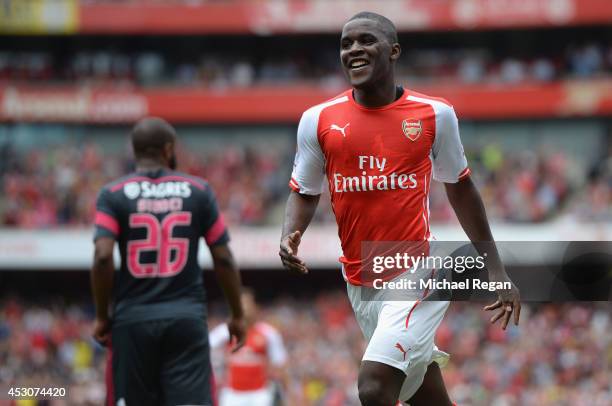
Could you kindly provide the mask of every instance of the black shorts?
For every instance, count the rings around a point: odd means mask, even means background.
[[[213,405],[214,378],[211,370],[207,328],[204,320],[195,318],[179,318],[148,321],[113,327],[107,375],[108,406],[171,405],[196,405],[209,406]]]

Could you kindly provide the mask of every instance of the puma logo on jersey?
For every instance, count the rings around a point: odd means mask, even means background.
[[[405,362],[407,353],[411,348],[409,347],[406,351],[398,341],[395,346],[398,350],[402,352],[403,356],[403,359]]]
[[[331,130],[336,130],[341,132],[344,138],[345,136],[346,138],[346,134],[345,132],[346,128],[351,124],[349,123],[348,123],[343,127],[341,127],[335,124],[331,124],[330,129]]]

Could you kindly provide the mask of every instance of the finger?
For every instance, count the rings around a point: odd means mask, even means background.
[[[514,322],[516,326],[518,326],[520,317],[521,305],[518,299],[515,299],[514,304]]]
[[[299,231],[295,231],[289,235],[289,239],[295,242],[299,243],[301,239],[301,232]]]
[[[295,261],[294,258],[290,257],[281,257],[281,261],[284,265],[292,268],[301,269],[305,268],[305,264]]]
[[[303,265],[305,263],[304,262],[300,257],[296,256],[289,252],[282,252],[282,250],[279,254],[280,257],[286,260]]]
[[[286,244],[282,243],[280,246],[281,249],[279,255],[285,254],[289,255],[293,255],[294,253],[293,249],[289,246]]]
[[[497,301],[489,305],[484,307],[483,310],[489,311],[490,310],[494,310],[498,308],[502,305],[502,302],[498,299]]]
[[[281,257],[285,260],[296,265],[304,266],[305,264],[305,263],[301,258],[291,255],[287,255],[283,257]]]
[[[235,337],[235,341],[236,343],[231,350],[232,353],[234,353],[244,346],[244,337],[238,338],[237,336],[233,336]]]
[[[507,326],[512,314],[512,307],[509,305],[505,307],[505,309],[504,318],[502,324],[502,328],[504,331],[507,327]]]
[[[301,233],[298,231],[295,232],[289,235],[288,241],[291,246],[292,250],[297,251],[297,249],[301,241]]]
[[[283,264],[287,270],[294,271],[303,274],[307,274],[308,272],[307,268],[303,265],[297,264],[291,262],[287,262],[283,261]]]
[[[285,255],[281,257],[281,261],[285,264],[289,264],[293,266],[298,267],[305,268],[305,263],[299,258],[291,256]]]
[[[286,254],[281,254],[280,256],[282,261],[284,261],[297,265],[304,265],[304,261],[300,258],[292,255]]]
[[[506,312],[503,310],[501,311],[500,311],[494,316],[490,319],[490,323],[493,324],[499,320]]]

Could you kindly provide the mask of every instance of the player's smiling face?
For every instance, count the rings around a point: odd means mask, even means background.
[[[340,57],[344,72],[352,86],[356,88],[369,86],[388,75],[392,75],[392,63],[399,55],[375,21],[367,19],[356,19],[346,23],[342,31]]]

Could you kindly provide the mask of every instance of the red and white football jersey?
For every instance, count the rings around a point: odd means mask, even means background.
[[[353,285],[364,285],[361,275],[361,243],[365,241],[427,241],[430,237],[428,197],[432,177],[441,182],[454,183],[470,174],[460,138],[457,118],[452,106],[445,99],[430,97],[405,89],[401,97],[389,105],[376,108],[364,108],[354,100],[351,89],[328,101],[310,108],[303,114],[298,127],[296,156],[289,186],[300,194],[317,195],[322,193],[326,177],[338,226],[343,255],[340,260],[345,278]],[[384,279],[388,280],[398,275],[388,273]]]
[[[281,366],[287,361],[287,354],[280,333],[272,326],[263,322],[257,322],[248,329],[244,346],[235,353],[228,353],[227,386],[238,391],[254,391],[265,388],[270,384],[268,370],[269,365]],[[228,344],[230,337],[227,325],[223,324],[218,326],[209,333],[210,348],[216,348],[224,344]]]

